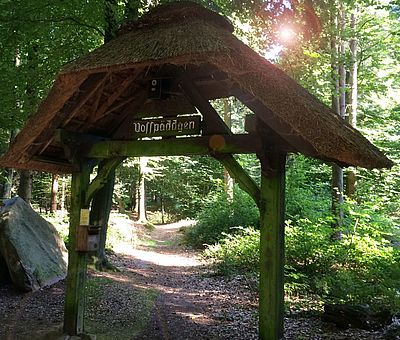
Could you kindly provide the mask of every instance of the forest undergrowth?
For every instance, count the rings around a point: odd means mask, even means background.
[[[332,218],[329,211],[329,201],[322,199],[324,192],[317,186],[294,188],[288,184],[285,230],[285,289],[287,308],[291,311],[313,309],[320,312],[324,305],[335,303],[366,304],[374,310],[390,309],[393,313],[400,311],[400,269],[398,265],[400,258],[400,236],[398,220],[387,213],[387,207],[383,201],[378,199],[360,203],[348,198],[343,208],[345,213],[340,239],[333,239]],[[223,275],[242,273],[257,275],[259,263],[259,237],[258,212],[251,198],[243,193],[236,191],[232,202],[224,192],[212,193],[198,216],[198,223],[186,232],[186,243],[203,248],[203,257],[213,262],[216,273]],[[289,173],[288,177],[293,179],[297,174]]]

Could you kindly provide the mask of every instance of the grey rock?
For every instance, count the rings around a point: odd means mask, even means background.
[[[26,291],[34,291],[43,287],[53,284],[66,277],[67,269],[67,251],[63,241],[58,234],[56,228],[39,215],[21,198],[17,197],[7,201],[5,205],[0,211],[0,256],[3,260],[0,263],[6,264],[9,273],[12,281],[17,288]],[[3,268],[0,272],[5,272]]]

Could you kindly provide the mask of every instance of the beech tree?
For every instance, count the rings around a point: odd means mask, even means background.
[[[3,149],[23,125],[27,117],[35,112],[40,101],[45,96],[53,81],[55,75],[63,64],[87,52],[98,45],[99,38],[104,34],[98,27],[100,27],[98,1],[88,1],[78,5],[75,1],[44,3],[37,1],[7,1],[0,2],[0,48],[2,52],[0,56],[0,70],[2,74],[2,85],[0,89],[0,95],[2,102],[0,109],[0,124],[3,136],[9,135],[9,139],[0,140]],[[2,176],[3,192],[2,196],[6,198],[10,195],[14,171],[5,169]],[[21,177],[21,184],[28,186],[19,190],[21,194],[29,191],[29,175],[22,173]]]

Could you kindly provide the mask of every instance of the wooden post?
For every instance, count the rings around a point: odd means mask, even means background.
[[[261,183],[260,218],[260,272],[259,295],[259,338],[263,340],[273,340],[282,339],[284,335],[284,280],[283,276],[284,270],[284,211],[285,177],[285,164],[286,158],[285,154],[279,153],[270,153],[266,155],[259,156],[262,170]]]
[[[69,232],[69,248],[68,271],[64,311],[64,332],[69,335],[74,335],[83,334],[84,330],[83,322],[85,303],[85,289],[87,262],[87,253],[81,252],[77,252],[75,249],[77,241],[77,228],[81,223],[81,209],[89,207],[84,205],[86,193],[89,185],[90,175],[92,168],[87,162],[82,162],[81,168],[81,172],[72,175],[71,192],[71,206]]]

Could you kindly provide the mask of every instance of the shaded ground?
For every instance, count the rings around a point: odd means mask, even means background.
[[[152,339],[176,340],[191,339],[257,339],[257,299],[255,279],[239,276],[228,279],[210,275],[209,268],[200,262],[197,253],[184,248],[179,244],[181,223],[154,227],[150,232],[141,227],[141,240],[136,239],[132,233],[131,243],[122,242],[116,246],[117,253],[111,255],[111,260],[121,271],[114,273],[100,273],[90,271],[87,290],[88,302],[86,317],[86,329],[88,333],[95,334],[97,339]],[[51,287],[34,293],[20,294],[10,286],[0,287],[0,339],[14,340],[35,339],[65,339],[61,334],[63,311],[64,283],[62,282]],[[316,317],[311,318],[292,317],[285,319],[286,339],[381,339],[379,332],[369,332],[357,330],[340,331],[328,324],[323,323]],[[134,226],[129,220],[121,220],[116,223],[126,229],[122,233],[129,234]]]

